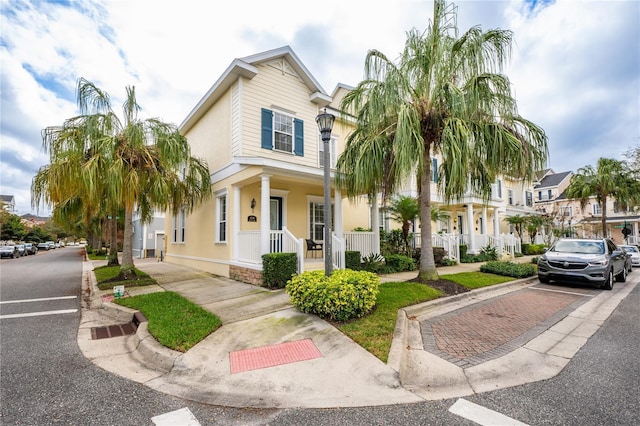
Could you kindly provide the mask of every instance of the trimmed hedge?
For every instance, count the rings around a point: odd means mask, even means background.
[[[524,255],[535,255],[544,254],[545,252],[546,245],[544,244],[529,244],[523,243],[521,246],[523,256]]]
[[[356,270],[360,270],[361,266],[361,253],[358,251],[345,251],[345,265],[346,269]]]
[[[411,271],[416,270],[416,264],[413,258],[405,255],[397,254],[391,254],[384,257],[388,270],[395,272]]]
[[[270,253],[262,256],[263,265],[262,280],[262,286],[273,289],[276,288],[284,288],[286,285],[288,280],[297,273],[297,257],[296,253]]]
[[[336,321],[346,321],[353,318],[358,318],[363,316],[374,308],[379,288],[379,276],[366,271],[336,270],[327,278],[322,270],[308,271],[294,277],[286,284],[286,290],[290,297],[291,303],[298,308],[301,312],[315,314],[325,319]]]
[[[534,265],[530,264],[521,264],[505,261],[490,261],[480,267],[481,272],[497,274],[497,275],[508,276],[518,278],[524,278],[532,276],[536,274],[536,269]]]

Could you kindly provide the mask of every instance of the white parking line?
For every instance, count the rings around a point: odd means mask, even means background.
[[[484,426],[494,425],[507,426],[519,426],[521,425],[526,426],[526,424],[513,419],[500,413],[462,399],[458,399],[449,409],[449,412]]]
[[[177,425],[184,426],[200,426],[200,424],[196,418],[187,407],[171,412],[156,416],[151,419],[154,424],[160,426],[173,426]]]
[[[78,297],[76,296],[64,296],[60,297],[41,298],[31,299],[14,300],[10,301],[0,301],[0,304],[21,303],[36,302],[45,301],[58,300],[75,299]]]
[[[567,294],[588,297],[593,297],[596,295],[592,294],[587,294],[574,292],[559,290],[547,289],[533,286],[529,288],[536,290],[551,292]]]
[[[79,311],[76,309],[70,309],[66,310],[46,311],[28,313],[16,314],[0,315],[0,319],[18,318],[39,316],[50,315],[73,313]]]

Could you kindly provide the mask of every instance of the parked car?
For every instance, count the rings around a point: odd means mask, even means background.
[[[21,257],[26,256],[29,254],[26,252],[26,248],[24,244],[17,244],[16,247],[17,250],[19,255],[18,257]]]
[[[637,246],[631,245],[621,245],[618,247],[620,247],[626,251],[630,255],[632,267],[640,267],[640,251]]]
[[[51,249],[55,249],[56,247],[55,242],[51,241],[47,241],[47,244],[49,244],[49,248]]]
[[[50,248],[50,246],[48,242],[41,242],[40,244],[39,242],[37,246],[38,250],[47,250],[47,252]]]
[[[547,283],[551,280],[588,283],[609,290],[613,289],[614,277],[622,282],[626,281],[628,270],[626,265],[627,259],[626,253],[609,238],[600,239],[560,239],[546,252],[538,259],[538,277],[541,283]]]
[[[28,255],[33,255],[37,253],[38,249],[36,244],[32,243],[25,243],[25,245],[26,251]]]
[[[8,257],[10,258],[14,258],[19,257],[18,248],[14,245],[6,245],[0,247],[0,258]]]

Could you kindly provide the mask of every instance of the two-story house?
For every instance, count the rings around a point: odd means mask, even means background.
[[[178,127],[188,140],[194,155],[206,160],[212,173],[213,197],[191,214],[167,215],[165,222],[165,251],[167,261],[184,264],[219,275],[257,284],[261,282],[262,255],[271,252],[284,251],[297,253],[302,267],[313,259],[307,251],[307,240],[322,243],[324,226],[323,147],[315,117],[325,110],[336,115],[330,144],[332,165],[343,147],[345,138],[353,127],[351,123],[341,120],[336,106],[346,87],[339,85],[332,96],[328,95],[289,46],[234,60]],[[343,199],[339,191],[331,187],[333,222],[337,240],[333,257],[336,267],[343,267],[345,245],[341,243],[343,229],[371,226],[370,206],[365,202],[349,205],[349,216],[343,215]],[[322,258],[314,258],[321,264]]]
[[[322,256],[308,251],[310,242],[324,244],[324,148],[315,119],[324,110],[336,116],[329,147],[332,168],[343,149],[346,138],[355,125],[339,113],[339,105],[349,86],[338,84],[331,95],[327,94],[289,46],[234,60],[178,127],[188,140],[194,155],[206,160],[212,173],[213,198],[201,205],[191,214],[165,215],[164,253],[167,260],[250,283],[261,283],[262,254],[283,251],[298,253],[300,270],[322,266]],[[487,245],[494,245],[502,251],[512,253],[519,250],[503,219],[511,214],[534,213],[532,187],[503,176],[494,184],[492,199],[487,203],[470,193],[454,204],[443,206],[436,189],[437,173],[433,173],[432,200],[446,212],[446,218],[434,224],[433,244],[446,248],[452,258],[458,259],[458,244],[467,243],[469,253],[475,253]],[[370,199],[365,196],[353,202],[343,197],[340,190],[333,187],[333,170],[331,176],[332,219],[334,238],[332,243],[334,267],[344,267],[344,250],[358,250],[364,256],[380,252],[378,228],[398,227],[383,216],[379,197]],[[415,184],[404,191],[409,195],[416,195]],[[371,228],[373,232],[351,232],[357,228]],[[436,171],[439,160],[436,156],[432,161]]]

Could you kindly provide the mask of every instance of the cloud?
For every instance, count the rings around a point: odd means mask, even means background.
[[[40,131],[76,114],[75,93],[78,78],[84,77],[111,95],[113,108],[118,112],[127,86],[134,86],[145,116],[153,116],[178,125],[233,60],[289,44],[325,90],[330,93],[339,82],[355,86],[363,77],[365,55],[369,49],[377,49],[393,59],[401,54],[408,30],[424,31],[432,18],[433,2],[417,0],[326,1],[311,13],[299,1],[281,0],[274,2],[239,0],[221,6],[197,0],[138,2],[109,0],[61,1],[2,0],[0,51],[2,58],[0,193],[15,195],[20,214],[31,211],[29,189],[34,172],[49,160],[42,151]],[[512,61],[505,71],[511,80],[521,114],[544,128],[550,139],[550,166],[557,171],[574,170],[588,164],[594,164],[601,155],[617,158],[629,147],[640,143],[640,1],[515,0],[495,1],[456,1],[458,29],[462,32],[475,25],[513,30],[515,41]]]

